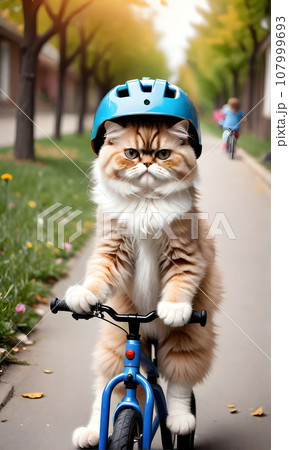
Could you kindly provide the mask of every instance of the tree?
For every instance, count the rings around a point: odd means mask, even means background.
[[[81,76],[81,99],[79,117],[79,132],[83,132],[83,121],[85,112],[87,108],[87,93],[90,80],[94,81],[96,88],[102,98],[114,85],[122,83],[129,79],[147,76],[165,78],[169,75],[164,56],[156,47],[157,36],[154,31],[150,20],[140,20],[140,16],[129,6],[138,2],[127,0],[127,6],[117,0],[106,0],[102,7],[98,6],[98,14],[94,15],[102,18],[96,34],[89,44],[80,55],[79,69]],[[83,39],[88,35],[90,30],[95,28],[95,19],[90,24],[88,19],[85,23],[85,30],[82,30]]]
[[[149,76],[152,78],[167,78],[169,73],[163,53],[157,49],[157,37],[150,19],[145,20],[138,16],[124,14],[120,21],[114,24],[114,32],[117,37],[109,48],[106,53],[105,59],[110,61],[109,68],[112,78],[113,84],[123,83],[129,79],[140,78],[144,76]],[[107,76],[107,73],[100,73],[99,78],[105,83],[104,75]]]
[[[190,96],[192,100],[196,105],[200,106],[200,93],[198,88],[197,77],[196,73],[195,72],[192,68],[187,65],[182,65],[179,69],[179,74],[178,85]]]
[[[68,56],[67,33],[67,27],[60,30],[59,36],[60,44],[60,59],[58,75],[58,92],[56,106],[55,136],[56,140],[61,138],[61,121],[63,113],[63,109],[65,94],[65,77],[68,67],[71,65],[78,55],[84,56],[87,48],[94,35],[93,31],[89,36],[85,37],[83,26],[80,31],[79,29],[81,38],[80,39],[77,47]]]
[[[249,85],[248,104],[244,105],[246,110],[251,110],[255,104],[257,62],[259,49],[269,33],[261,27],[261,19],[269,15],[268,0],[231,0],[229,4],[226,0],[208,0],[209,10],[203,10],[199,8],[199,12],[203,16],[204,22],[196,27],[198,35],[192,40],[188,54],[188,64],[196,70],[201,80],[200,84],[206,84],[205,80],[210,80],[211,84],[209,91],[203,90],[204,94],[215,92],[212,96],[216,99],[224,99],[224,93],[228,92],[229,96],[239,96],[246,80]]]
[[[54,35],[69,24],[73,17],[78,14],[81,10],[87,6],[87,2],[80,4],[74,4],[74,8],[69,7],[69,0],[60,0],[58,11],[54,12],[47,0],[22,0],[22,6],[24,25],[24,32],[20,48],[20,53],[21,57],[18,96],[18,104],[16,134],[16,138],[14,152],[14,156],[19,159],[34,159],[34,127],[33,129],[34,111],[35,83],[38,55],[43,45]],[[53,19],[50,26],[44,32],[39,32],[37,21],[39,10],[43,6],[48,14],[53,15]]]
[[[141,0],[125,0],[121,3],[117,0],[99,0],[93,2],[88,10],[84,9],[71,23],[71,25],[60,31],[58,40],[54,39],[54,43],[59,49],[60,54],[58,95],[56,109],[56,117],[55,138],[61,138],[61,120],[65,95],[65,78],[68,67],[77,59],[78,63],[74,65],[74,69],[78,70],[80,76],[79,111],[78,132],[82,134],[87,103],[88,89],[90,80],[100,68],[106,72],[110,63],[108,60],[102,61],[113,43],[119,39],[119,34],[126,33],[123,29],[123,22],[133,15],[131,8],[132,5],[141,7],[147,4]],[[106,86],[110,88],[110,76],[106,73]],[[102,83],[100,89],[105,89]]]
[[[156,38],[151,25],[147,20],[143,22],[136,17],[130,7],[131,5],[142,7],[147,5],[145,0],[85,0],[60,0],[56,2],[52,0],[1,0],[15,13],[15,4],[23,17],[15,17],[16,22],[24,22],[24,30],[21,46],[21,57],[19,87],[16,141],[14,152],[16,158],[25,159],[34,159],[34,139],[33,131],[34,109],[35,79],[39,52],[44,44],[54,36],[59,35],[60,64],[58,98],[57,103],[56,136],[60,137],[61,117],[63,104],[65,85],[64,81],[67,68],[80,56],[80,60],[78,64],[81,76],[82,99],[79,120],[79,131],[83,128],[83,120],[86,109],[87,87],[91,77],[97,80],[102,90],[107,90],[115,83],[131,78],[141,77],[147,75],[165,77],[167,73],[165,61],[161,52],[156,49]],[[100,18],[101,24],[101,33],[96,33],[95,27]],[[82,29],[82,34],[78,31]]]
[[[78,132],[79,134],[83,133],[84,129],[84,119],[87,107],[87,100],[89,81],[90,77],[96,72],[97,66],[101,60],[102,57],[105,52],[105,50],[102,52],[95,52],[92,63],[89,67],[88,58],[88,48],[91,41],[94,36],[94,32],[87,36],[86,37],[84,27],[81,27],[80,34],[81,38],[81,42],[80,63],[80,73],[81,77],[80,88],[81,89],[80,102],[78,121]],[[107,43],[107,48],[109,45]]]
[[[237,10],[240,15],[241,19],[245,25],[248,36],[248,39],[242,49],[248,54],[248,80],[249,84],[248,93],[248,110],[250,111],[254,108],[257,99],[256,94],[257,88],[256,84],[257,78],[257,66],[258,54],[261,47],[268,35],[268,30],[265,30],[261,25],[261,20],[270,14],[270,0],[243,0],[245,1],[238,0],[236,6]]]

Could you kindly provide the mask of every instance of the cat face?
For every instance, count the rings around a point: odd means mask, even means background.
[[[162,122],[129,122],[124,125],[109,121],[105,121],[105,140],[100,152],[98,164],[101,173],[109,183],[114,185],[121,192],[130,192],[135,193],[140,192],[144,195],[157,192],[163,195],[167,193],[168,189],[181,190],[190,186],[196,174],[196,160],[194,151],[188,141],[189,121],[183,120],[172,126]]]

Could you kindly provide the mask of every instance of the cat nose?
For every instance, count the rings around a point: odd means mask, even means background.
[[[150,162],[145,162],[143,163],[147,168],[152,164]]]

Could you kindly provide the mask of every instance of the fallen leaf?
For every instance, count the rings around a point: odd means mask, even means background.
[[[8,419],[2,419],[1,422],[4,423],[8,421]]]
[[[44,370],[45,375],[46,374],[50,374],[54,372],[51,370],[46,369],[47,370]]]
[[[237,409],[233,409],[229,412],[232,414],[235,414],[239,412]]]
[[[23,397],[33,399],[37,399],[43,397],[43,393],[41,392],[35,392],[33,393],[28,393],[22,394]]]
[[[253,416],[260,416],[264,415],[264,414],[262,406],[260,406],[257,410],[250,414]]]
[[[235,404],[228,404],[227,407],[230,408],[234,408],[235,406]]]
[[[19,352],[19,348],[17,347],[16,347],[11,350],[15,353]]]

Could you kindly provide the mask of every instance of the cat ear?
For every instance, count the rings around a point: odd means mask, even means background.
[[[188,134],[189,128],[189,121],[186,119],[185,119],[178,122],[176,124],[169,128],[169,132],[177,137],[182,140],[187,139],[189,136],[189,132]]]
[[[125,132],[125,128],[122,126],[114,122],[108,120],[104,123],[105,131],[106,129],[105,137],[109,139],[111,141],[118,138]]]

